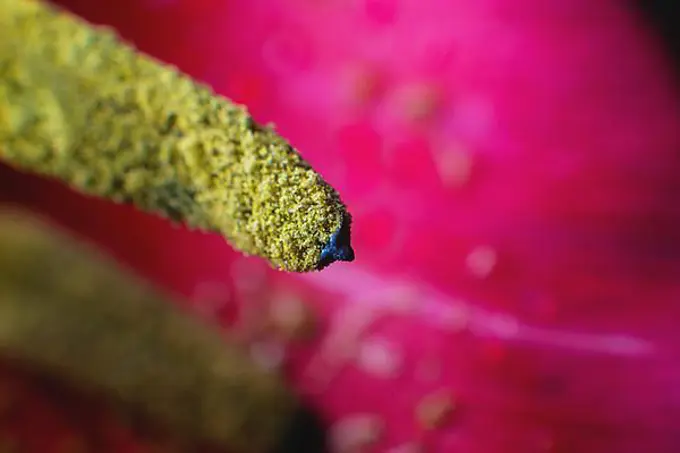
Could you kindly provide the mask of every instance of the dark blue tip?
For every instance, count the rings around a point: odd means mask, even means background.
[[[342,225],[336,232],[332,234],[328,242],[323,248],[320,256],[318,269],[320,270],[337,261],[352,262],[355,258],[355,253],[351,246],[351,218],[347,215],[344,219]]]

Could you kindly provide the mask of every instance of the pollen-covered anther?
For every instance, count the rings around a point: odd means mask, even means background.
[[[216,94],[210,87],[197,82],[168,65],[139,52],[108,29],[96,27],[71,14],[43,2],[24,0],[0,0],[0,99],[0,117],[8,120],[0,122],[0,159],[15,168],[60,180],[78,192],[128,204],[196,229],[218,233],[245,254],[263,257],[278,269],[295,272],[317,271],[336,261],[353,261],[354,255],[349,236],[349,215],[336,190],[321,178],[290,144],[272,129],[255,123],[246,108]]]

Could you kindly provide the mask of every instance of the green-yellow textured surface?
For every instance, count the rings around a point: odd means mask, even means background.
[[[198,440],[224,447],[229,451],[268,452],[278,445],[298,404],[278,375],[259,369],[241,349],[227,342],[216,328],[184,312],[168,299],[101,257],[88,247],[77,243],[67,236],[49,229],[35,218],[5,210],[0,212],[0,356],[18,359],[57,376],[78,388],[103,393],[134,412],[143,414],[188,440]]]
[[[322,248],[349,216],[337,193],[311,168],[287,142],[270,129],[255,124],[244,108],[214,94],[210,89],[121,43],[113,32],[92,26],[72,15],[31,0],[0,0],[0,158],[17,168],[57,178],[87,194],[125,202],[199,229],[218,232],[243,253],[262,256],[282,270],[301,272],[318,269]]]

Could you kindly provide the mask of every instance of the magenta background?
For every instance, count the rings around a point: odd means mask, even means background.
[[[271,121],[340,192],[353,214],[356,263],[335,265],[321,274],[293,276],[271,271],[259,260],[239,257],[219,238],[183,231],[132,210],[81,198],[56,185],[2,171],[6,198],[38,208],[100,245],[145,276],[182,295],[226,324],[248,328],[273,298],[294,293],[323,317],[324,337],[313,344],[286,345],[286,374],[332,424],[357,414],[375,414],[386,422],[387,433],[371,451],[381,452],[417,441],[433,452],[488,453],[671,453],[680,450],[680,203],[680,111],[672,74],[651,33],[616,1],[469,0],[249,0],[69,1],[64,2],[94,22],[112,24],[142,49],[173,64],[249,108],[259,121]],[[425,432],[412,415],[421,397],[440,390],[453,392],[461,406],[452,421],[439,430]],[[397,364],[393,374],[381,377],[360,367],[352,350],[372,341],[388,345]],[[496,264],[487,275],[477,275],[469,269],[469,255],[479,247],[490,247],[496,252]],[[460,160],[471,164],[468,176],[456,181]],[[437,370],[424,377],[423,366]]]

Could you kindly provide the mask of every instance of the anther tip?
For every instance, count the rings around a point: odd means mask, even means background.
[[[320,270],[337,261],[352,262],[355,258],[355,253],[351,245],[351,221],[349,216],[344,217],[342,224],[338,230],[332,234],[328,242],[322,250],[318,268]]]

